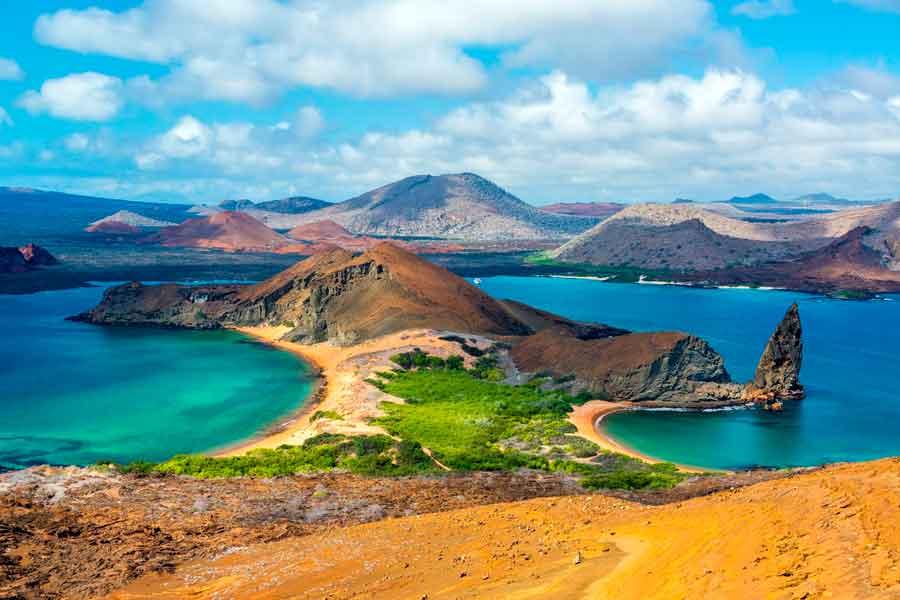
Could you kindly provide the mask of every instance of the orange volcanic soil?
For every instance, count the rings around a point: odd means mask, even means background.
[[[172,573],[147,575],[109,597],[118,599],[173,598],[385,598],[609,599],[624,600],[718,598],[737,599],[900,598],[900,459],[888,459],[874,462],[836,466],[674,504],[652,507],[604,496],[547,498],[395,519],[319,533],[305,538],[239,547],[221,555],[185,564]]]

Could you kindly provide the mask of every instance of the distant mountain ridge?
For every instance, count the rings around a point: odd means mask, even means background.
[[[764,193],[758,193],[748,196],[735,196],[726,201],[728,204],[775,204],[779,202],[778,200]]]
[[[248,199],[232,200],[226,200],[219,204],[220,209],[233,211],[261,211],[288,214],[300,214],[324,208],[331,205],[330,202],[306,196],[295,196],[286,198],[259,202],[254,202]]]
[[[409,177],[322,209],[278,221],[266,221],[272,227],[280,228],[290,222],[290,227],[316,221],[332,220],[356,234],[390,236],[429,237],[473,241],[522,239],[563,239],[587,229],[599,220],[595,217],[586,217],[549,213],[524,202],[488,180],[471,173],[440,175],[420,175]]]

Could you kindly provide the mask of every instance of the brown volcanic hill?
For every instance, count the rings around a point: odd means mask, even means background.
[[[630,206],[551,252],[550,256],[564,262],[580,262],[594,264],[620,264],[648,268],[669,268],[675,270],[709,270],[737,264],[749,265],[794,258],[827,245],[833,240],[860,226],[870,227],[873,231],[866,239],[866,244],[881,254],[887,255],[891,240],[900,239],[900,202],[848,209],[807,219],[780,223],[752,222],[689,204],[669,205],[642,204]]]
[[[506,307],[463,279],[392,244],[381,243],[358,257],[341,249],[309,258],[259,284],[251,286],[211,286],[189,287],[173,285],[149,286],[133,283],[109,289],[101,304],[81,318],[95,323],[157,325],[208,328],[226,325],[291,324],[294,328],[286,338],[311,343],[326,340],[346,344],[406,329],[427,328],[502,335],[527,335],[534,330]]]
[[[336,222],[357,234],[428,237],[474,241],[562,239],[585,230],[597,222],[596,218],[548,213],[526,203],[487,180],[471,173],[434,176],[424,175],[410,177],[381,187],[351,199],[306,214],[285,216],[276,220],[269,215],[266,222],[275,227],[288,227],[328,219]]]
[[[575,202],[571,203],[557,203],[539,207],[542,211],[560,214],[606,218],[624,209],[626,205],[619,203],[583,202]]]
[[[796,254],[802,246],[788,242],[768,242],[725,236],[711,229],[699,218],[663,225],[647,225],[613,217],[590,232],[574,239],[551,253],[552,258],[565,262],[606,265],[625,265],[650,269],[699,270],[715,269],[735,264],[754,264]]]
[[[256,544],[179,565],[175,571],[146,575],[109,597],[113,599],[186,598],[366,598],[375,600],[400,598],[559,599],[624,600],[721,599],[897,599],[900,589],[900,460],[893,458],[873,462],[835,465],[745,487],[659,506],[647,506],[609,496],[575,496],[537,499],[398,518],[320,532],[306,537]]]
[[[297,240],[308,240],[317,241],[328,238],[341,237],[345,237],[350,238],[355,236],[352,233],[342,226],[332,220],[323,220],[297,226],[291,229],[288,233],[288,237]]]
[[[743,284],[749,284],[815,291],[856,290],[887,293],[900,291],[900,272],[889,269],[887,258],[874,248],[875,240],[883,239],[883,233],[861,225],[822,248],[803,254],[797,259],[744,268],[696,274],[697,279]]]
[[[180,247],[214,248],[230,251],[252,250],[261,251],[273,250],[287,243],[284,237],[273,231],[253,217],[243,212],[223,211],[200,218],[190,219],[178,225],[166,227],[140,241],[144,243],[155,243],[163,246]]]

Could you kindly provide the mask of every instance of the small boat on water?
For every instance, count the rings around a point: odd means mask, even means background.
[[[474,277],[473,282],[475,285],[480,285],[482,282],[480,278],[475,278]]]

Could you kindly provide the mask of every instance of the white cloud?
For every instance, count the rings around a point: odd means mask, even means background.
[[[732,9],[732,14],[745,16],[754,19],[764,19],[776,16],[782,16],[794,14],[796,11],[793,0],[748,0],[735,5]]]
[[[25,74],[19,65],[14,60],[6,58],[0,57],[0,80],[20,80],[24,78]]]
[[[185,116],[167,132],[145,143],[134,160],[142,168],[167,181],[177,176],[199,187],[212,180],[230,190],[265,186],[270,192],[298,188],[300,192],[339,199],[414,173],[478,172],[536,203],[559,199],[666,200],[681,194],[709,200],[758,189],[784,195],[815,189],[853,197],[893,195],[900,187],[900,92],[886,97],[829,81],[818,87],[771,89],[759,76],[740,70],[710,69],[701,77],[674,75],[597,89],[582,80],[557,70],[497,101],[465,105],[438,118],[431,126],[396,132],[371,131],[352,142],[333,144],[313,138],[298,143],[294,122],[285,121],[267,126],[241,122],[205,123]]]
[[[19,99],[19,104],[32,114],[47,113],[58,118],[86,121],[106,121],[115,117],[123,106],[124,83],[119,79],[95,72],[87,72],[68,75],[58,79],[47,79],[42,85],[40,91],[28,91]]]
[[[35,37],[42,43],[58,47],[169,65],[172,71],[157,80],[143,79],[143,85],[163,101],[196,98],[262,103],[288,88],[303,86],[326,88],[362,96],[387,96],[406,93],[466,94],[482,87],[487,79],[483,65],[466,54],[466,47],[505,48],[504,65],[555,68],[597,81],[659,71],[678,58],[693,55],[715,29],[707,0],[535,0],[455,0],[350,0],[338,3],[299,1],[286,3],[273,0],[218,0],[199,3],[187,0],[147,0],[137,7],[120,13],[100,9],[64,10],[40,16],[35,25]]]
[[[887,12],[900,13],[900,0],[835,0],[835,2],[855,5],[869,10]]]
[[[854,89],[864,94],[873,96],[882,99],[896,95],[900,95],[900,77],[889,72],[882,66],[874,68],[858,65],[849,65],[838,73],[834,78],[836,86]]]
[[[73,133],[65,138],[63,141],[65,148],[70,151],[78,153],[87,150],[90,144],[90,139],[87,135],[80,133]]]
[[[6,125],[7,126],[13,126],[13,122],[10,116],[6,110],[0,105],[0,126]]]

